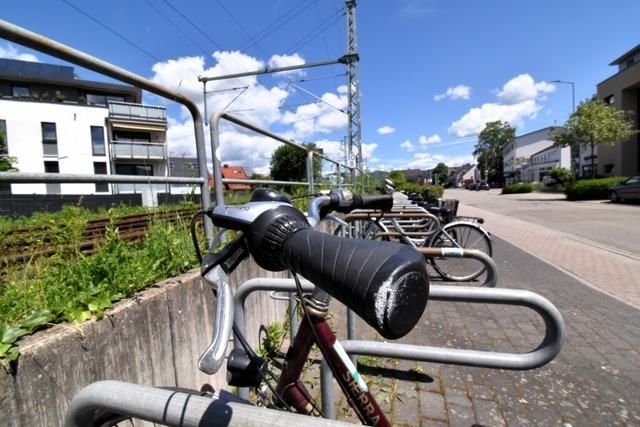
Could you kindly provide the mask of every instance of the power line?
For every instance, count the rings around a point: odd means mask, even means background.
[[[326,29],[336,24],[344,15],[344,8],[334,14],[326,19],[304,36],[296,43],[287,50],[288,54],[291,54],[305,46],[319,35],[323,27],[326,23]]]
[[[157,62],[162,62],[161,60],[146,50],[127,38],[122,35],[104,23],[95,18],[77,6],[73,4],[67,0],[60,0],[93,21],[119,38]]]
[[[177,30],[186,38],[194,44],[205,56],[209,55],[202,46],[187,34],[176,24],[170,19],[159,9],[148,0],[144,0],[147,5],[153,9],[170,24]]]
[[[274,32],[309,8],[313,4],[313,0],[306,0],[290,9],[278,18],[258,32],[252,37],[257,38],[258,41],[262,40],[270,35]],[[251,44],[251,40],[240,47],[240,50],[243,50]],[[286,17],[291,12],[299,8],[292,16]],[[271,28],[269,27],[275,26],[275,27]]]
[[[330,57],[330,55],[326,35],[324,28],[321,23],[323,40],[324,44],[325,50],[327,57]],[[322,18],[317,0],[313,1],[315,2],[316,11],[318,15],[318,18],[321,22]],[[337,88],[338,85],[337,80],[336,80],[334,76],[334,83]],[[335,69],[333,64],[331,67],[332,71],[336,70]]]
[[[163,0],[166,4],[180,16],[193,27],[212,43],[216,48],[222,51],[226,50],[220,45],[203,30],[198,26],[194,23],[186,16],[175,7],[167,0]]]
[[[258,49],[263,53],[265,57],[269,56],[266,52],[257,42],[234,16],[222,3],[220,0],[215,0],[218,4],[234,22],[249,38]]]

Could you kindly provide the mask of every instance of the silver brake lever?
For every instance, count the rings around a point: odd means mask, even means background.
[[[198,366],[199,370],[206,374],[213,375],[219,370],[225,359],[226,351],[234,320],[233,299],[228,277],[220,266],[216,266],[207,273],[203,278],[206,283],[213,288],[217,295],[216,310],[216,316],[213,334],[213,340],[209,346],[200,357],[198,361]]]

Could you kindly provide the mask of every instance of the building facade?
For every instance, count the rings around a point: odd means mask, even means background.
[[[621,56],[609,65],[617,66],[617,73],[597,85],[597,97],[615,108],[632,112],[635,128],[640,129],[640,44]],[[614,175],[631,176],[640,174],[640,134],[636,134],[627,141],[621,141],[612,146],[600,146],[595,154],[597,161],[596,166],[598,175]],[[590,160],[583,163],[590,166]],[[584,157],[581,153],[581,163]]]
[[[555,128],[552,126],[541,129],[516,137],[503,147],[503,167],[505,182],[508,184],[523,181],[523,169],[527,168],[531,156],[552,146],[554,142],[551,138],[551,133]]]
[[[141,90],[130,86],[77,79],[73,67],[4,59],[0,59],[0,130],[3,134],[7,152],[16,160],[15,165],[20,172],[36,172],[78,174],[107,174],[168,176],[166,140],[166,108],[141,104]],[[15,194],[106,194],[134,192],[167,191],[164,185],[154,187],[149,184],[72,184],[37,183],[33,184],[11,184],[8,190]]]
[[[521,170],[521,180],[527,182],[540,182],[549,183],[552,181],[550,175],[552,169],[560,167],[570,169],[571,165],[571,147],[566,147],[550,146],[532,155],[527,161],[525,165]]]

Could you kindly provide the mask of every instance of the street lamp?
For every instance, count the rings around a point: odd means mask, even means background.
[[[553,83],[567,84],[571,85],[572,91],[572,112],[575,112],[575,82],[571,81],[554,80],[550,82]]]

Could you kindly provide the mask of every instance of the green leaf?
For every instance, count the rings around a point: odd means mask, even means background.
[[[0,344],[0,357],[3,357],[12,346],[12,344]]]
[[[92,317],[92,315],[91,311],[87,310],[83,310],[82,308],[78,308],[75,312],[75,321],[79,323],[82,323]]]
[[[94,299],[95,300],[90,300],[92,301],[88,303],[88,309],[92,312],[94,312],[98,310],[99,306],[98,301]]]
[[[23,326],[31,330],[48,322],[53,319],[53,315],[50,310],[44,309],[40,310],[33,311],[22,323],[22,327]]]
[[[5,360],[11,361],[15,360],[19,357],[20,351],[19,353],[19,348],[15,346],[11,346],[8,350],[3,356]]]
[[[0,342],[6,344],[11,344],[15,342],[18,338],[29,333],[29,331],[18,326],[13,326],[3,325],[0,329],[1,336],[0,337]]]

